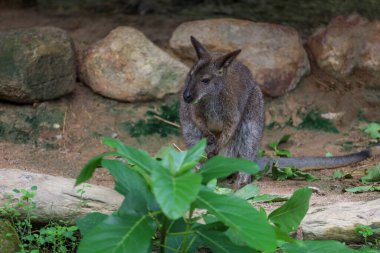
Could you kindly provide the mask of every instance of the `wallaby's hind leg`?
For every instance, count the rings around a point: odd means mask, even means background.
[[[245,114],[237,129],[236,133],[225,148],[221,150],[220,154],[224,156],[231,157],[236,157],[253,161],[255,160],[258,149],[261,139],[263,128],[262,123],[257,121],[253,120],[253,112],[248,112],[250,113]],[[235,184],[235,189],[238,189],[247,184],[251,183],[251,175],[244,173],[240,172],[237,177]]]

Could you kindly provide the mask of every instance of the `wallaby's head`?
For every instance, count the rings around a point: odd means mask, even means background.
[[[191,69],[187,76],[185,83],[186,85],[183,95],[183,100],[187,103],[197,102],[208,95],[217,95],[223,88],[225,84],[225,75],[228,68],[236,57],[241,51],[240,49],[223,55],[217,55],[208,52],[201,43],[191,36],[191,41],[196,53],[198,60]]]

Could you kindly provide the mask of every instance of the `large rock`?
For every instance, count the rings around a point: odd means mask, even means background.
[[[13,30],[0,32],[0,99],[22,103],[28,103],[38,101],[42,101],[57,98],[70,92],[74,89],[76,76],[75,67],[75,59],[73,45],[72,41],[67,32],[61,29],[53,27],[36,27],[30,28]]]
[[[309,62],[301,41],[300,37],[296,30],[290,27],[280,25],[264,23],[256,23],[249,21],[233,19],[212,19],[208,20],[203,20],[187,22],[182,24],[174,31],[170,41],[170,46],[182,57],[195,59],[195,54],[190,42],[190,36],[192,35],[198,39],[207,49],[225,52],[231,51],[239,48],[243,50],[238,57],[251,71],[255,79],[267,95],[274,97],[282,95],[286,92],[295,88],[297,84],[304,75],[310,71]]]
[[[64,220],[73,224],[76,218],[90,212],[99,212],[109,214],[118,209],[123,200],[123,196],[119,194],[112,189],[106,187],[87,184],[83,186],[74,187],[75,180],[61,177],[35,173],[23,171],[15,169],[0,169],[0,207],[7,201],[7,196],[14,188],[23,189],[30,189],[33,185],[37,186],[37,193],[34,200],[37,208],[33,210],[33,214],[38,222],[48,222],[52,220]],[[18,198],[21,196],[17,195],[14,197]],[[82,190],[82,192],[77,190]]]
[[[8,220],[0,218],[0,252],[3,253],[13,253],[19,250],[19,246],[21,243],[15,229]]]
[[[123,101],[143,101],[157,99],[161,98],[168,94],[177,93],[183,84],[184,79],[188,71],[186,66],[163,51],[146,38],[142,32],[130,27],[119,27],[111,31],[107,37],[93,45],[83,53],[82,59],[80,59],[80,75],[83,81],[96,92],[107,97]]]
[[[380,227],[380,198],[375,200],[366,202],[367,201],[355,202],[341,202],[326,206],[312,207],[301,224],[304,239],[311,240],[336,240],[350,242],[361,242],[361,237],[355,231],[356,226],[360,224],[371,226],[374,228]]]
[[[348,17],[339,16],[335,18],[325,27],[318,29],[309,39],[308,44],[315,60],[319,67],[332,75],[336,77],[345,77],[352,73],[355,68],[365,69],[376,76],[379,76],[380,70],[380,21],[369,22],[365,19],[357,15],[352,15]]]

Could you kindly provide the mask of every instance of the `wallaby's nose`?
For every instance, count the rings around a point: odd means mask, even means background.
[[[193,97],[190,92],[186,91],[183,93],[183,96],[184,100],[187,104],[188,103],[192,102],[193,98]]]

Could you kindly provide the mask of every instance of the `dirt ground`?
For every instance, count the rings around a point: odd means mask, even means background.
[[[75,178],[85,163],[93,156],[107,150],[100,142],[101,136],[116,136],[128,144],[145,149],[153,154],[162,146],[174,143],[183,148],[180,136],[161,137],[155,136],[132,138],[123,126],[123,122],[133,122],[143,117],[148,107],[158,107],[162,103],[170,103],[177,100],[177,96],[171,96],[162,101],[145,103],[122,103],[105,98],[92,92],[88,87],[79,82],[73,93],[57,100],[31,105],[22,105],[0,102],[0,169],[14,168]],[[324,156],[326,152],[338,155],[361,150],[371,146],[378,153],[380,143],[371,142],[370,138],[359,130],[359,126],[365,123],[359,120],[364,117],[368,120],[380,122],[380,84],[368,75],[359,72],[345,80],[336,80],[312,66],[312,73],[302,81],[294,91],[276,99],[266,98],[267,116],[267,124],[276,123],[274,127],[265,131],[262,148],[271,154],[267,146],[271,141],[279,139],[283,134],[291,134],[291,141],[285,145],[295,156]],[[2,9],[0,13],[0,30],[23,27],[53,25],[68,30],[76,43],[90,44],[105,36],[109,31],[118,26],[132,26],[141,30],[157,45],[168,50],[168,41],[174,28],[186,19],[182,17],[114,15],[70,16],[50,16],[31,10],[12,10]],[[342,192],[343,188],[359,185],[359,179],[367,168],[375,165],[380,161],[379,156],[341,169],[354,175],[354,179],[332,180],[331,176],[334,170],[319,170],[310,172],[321,179],[314,182],[308,182],[301,180],[274,181],[267,177],[258,182],[262,193],[279,194],[289,194],[297,188],[309,185],[319,188],[322,194],[314,194],[311,205],[379,198],[379,193],[352,194]],[[302,120],[300,115],[312,109],[317,109],[323,113],[342,113],[342,117],[332,120],[340,132],[336,134],[312,130],[301,130],[288,124],[290,119],[295,126]],[[106,171],[98,170],[91,183],[111,186],[113,181]]]

